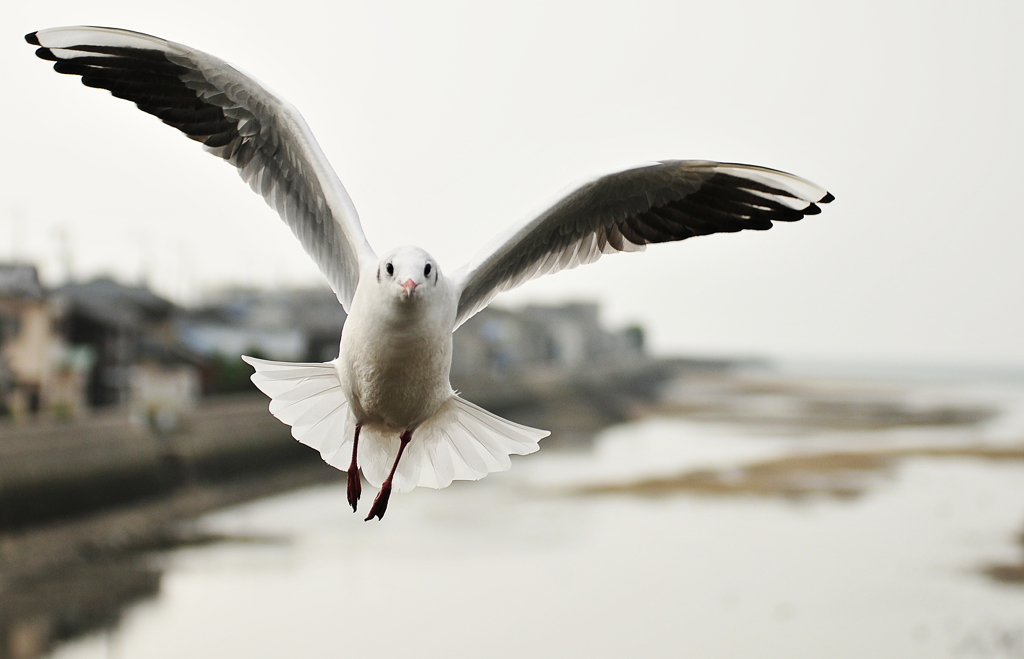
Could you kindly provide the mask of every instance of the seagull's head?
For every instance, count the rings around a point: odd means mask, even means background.
[[[395,249],[384,256],[378,264],[377,277],[378,283],[390,298],[400,303],[411,304],[431,297],[435,294],[442,276],[435,260],[426,252],[418,247],[408,246]]]

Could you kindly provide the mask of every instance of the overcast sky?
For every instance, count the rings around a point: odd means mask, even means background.
[[[1016,198],[1022,185],[1024,142],[1024,4],[1017,1],[962,3],[936,0],[826,3],[814,1],[624,2],[397,2],[369,0],[140,3],[136,0],[52,0],[6,6],[0,44],[6,155],[0,166],[0,259],[35,260],[48,283],[106,273],[131,282],[144,280],[179,302],[225,284],[289,286],[324,282],[279,218],[224,163],[130,104],[52,72],[22,39],[25,32],[63,24],[109,25],[146,32],[208,51],[255,75],[299,107],[356,203],[365,231],[379,254],[399,244],[419,244],[451,272],[493,236],[573,182],[593,174],[654,159],[691,158],[752,163],[790,171],[826,187],[838,198],[819,216],[771,230],[700,238],[603,259],[597,264],[535,281],[497,299],[504,306],[575,300],[600,300],[610,326],[642,322],[659,353],[734,354],[803,358],[1024,366],[1024,219]]]

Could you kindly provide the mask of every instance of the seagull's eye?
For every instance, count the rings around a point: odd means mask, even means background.
[[[425,266],[424,271],[424,275],[428,277],[430,277],[429,276],[431,272],[431,265],[432,264],[428,263]]]
[[[394,275],[394,268],[392,263],[387,263],[385,268],[387,273],[390,277]]]

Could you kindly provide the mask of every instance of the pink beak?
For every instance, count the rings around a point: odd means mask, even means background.
[[[409,297],[414,292],[418,285],[410,278],[405,281],[401,286],[406,297]]]

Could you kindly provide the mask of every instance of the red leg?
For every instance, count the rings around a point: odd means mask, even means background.
[[[355,427],[355,434],[354,438],[351,462],[347,474],[347,499],[353,510],[354,513],[357,508],[357,504],[361,494],[361,481],[357,461],[357,454],[361,425],[357,423]]]
[[[392,481],[399,462],[406,446],[412,438],[412,430],[406,430],[400,437],[401,444],[394,463],[377,496],[374,501],[369,514],[364,521],[368,521],[376,516],[381,521],[387,509],[392,487]]]

